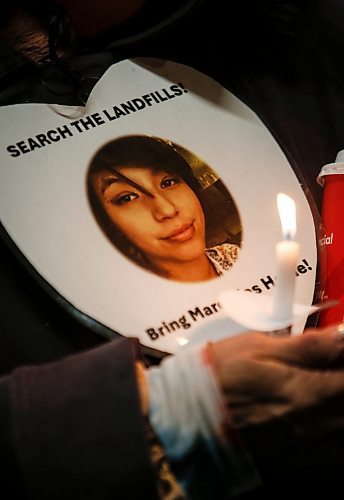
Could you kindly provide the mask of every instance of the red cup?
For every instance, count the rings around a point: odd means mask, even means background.
[[[326,247],[324,254],[325,264],[323,261],[324,281],[324,289],[323,300],[338,300],[339,304],[321,312],[319,319],[319,325],[324,326],[340,322],[343,322],[344,314],[344,177],[343,173],[324,173],[320,179],[324,187],[321,212],[323,224],[324,233],[320,243]]]

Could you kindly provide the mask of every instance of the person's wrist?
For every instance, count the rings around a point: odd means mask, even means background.
[[[146,376],[146,371],[144,366],[142,362],[137,361],[135,364],[137,384],[138,384],[138,388],[140,403],[141,410],[143,415],[146,416],[148,415],[149,402],[149,398],[148,387]]]

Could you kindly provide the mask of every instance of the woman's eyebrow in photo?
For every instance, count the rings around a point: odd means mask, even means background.
[[[102,186],[103,191],[112,184],[120,180],[130,185],[149,197],[153,198],[155,196],[154,195],[142,186],[137,183],[131,179],[117,171],[117,170],[113,168],[112,170],[116,176],[117,177],[112,177],[104,179],[103,184],[103,188]]]

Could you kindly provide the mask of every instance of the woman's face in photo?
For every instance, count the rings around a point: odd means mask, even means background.
[[[117,227],[160,268],[168,271],[168,263],[186,262],[196,260],[205,254],[205,221],[202,207],[197,197],[193,191],[180,176],[163,171],[155,171],[148,168],[134,167],[122,167],[116,169],[116,173],[103,172],[96,177],[97,189],[104,207],[108,215]]]

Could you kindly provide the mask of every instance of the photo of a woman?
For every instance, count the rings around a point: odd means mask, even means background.
[[[173,144],[160,138],[140,135],[120,137],[109,142],[100,148],[90,162],[86,180],[88,197],[93,214],[104,233],[119,250],[137,264],[163,277],[184,282],[196,282],[214,278],[229,270],[237,259],[240,248],[238,244],[226,242],[208,247],[206,233],[206,217],[207,213],[203,199],[202,185],[194,174],[187,160]]]

